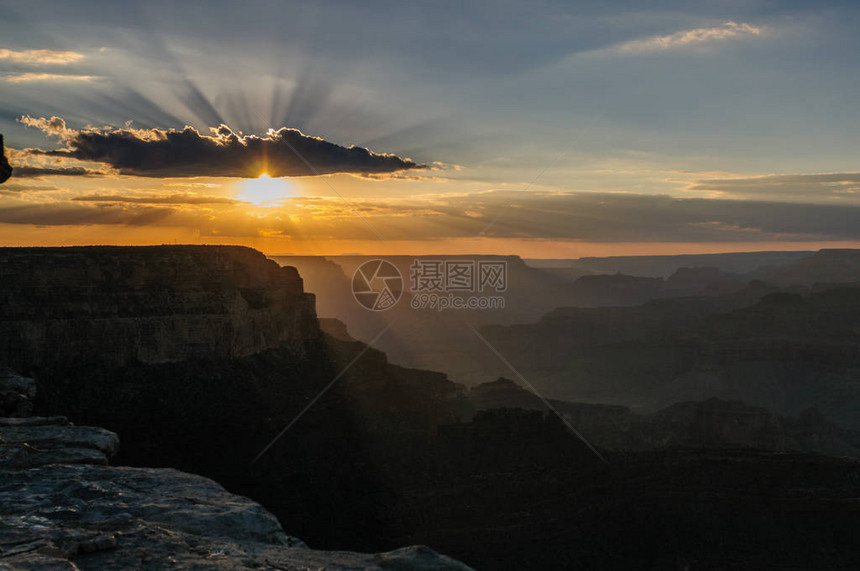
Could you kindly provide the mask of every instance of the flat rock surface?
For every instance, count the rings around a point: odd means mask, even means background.
[[[37,416],[35,417],[26,417],[22,418],[8,417],[0,417],[0,427],[13,426],[46,426],[53,425],[66,426],[71,424],[67,417],[63,416],[53,416],[41,417]]]
[[[94,427],[83,427],[59,424],[60,420],[55,417],[56,424],[45,423],[51,419],[37,418],[37,420],[22,418],[20,423],[0,423],[0,466],[13,469],[31,468],[51,464],[95,464],[106,465],[111,457],[115,455],[119,447],[119,440],[116,434],[105,429]]]
[[[275,517],[253,501],[229,493],[212,480],[174,470],[84,465],[55,465],[23,470],[0,470],[0,570],[11,569],[257,569],[465,569],[469,568],[428,548],[417,546],[380,554],[317,551],[306,548],[301,541],[286,535]]]

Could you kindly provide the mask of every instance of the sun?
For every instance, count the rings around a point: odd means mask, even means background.
[[[258,178],[246,180],[240,183],[241,192],[236,199],[254,204],[268,207],[277,205],[279,201],[290,194],[291,185],[286,179],[280,178],[273,178],[264,172]]]

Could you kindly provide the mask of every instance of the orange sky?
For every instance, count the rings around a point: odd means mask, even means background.
[[[150,228],[137,229],[132,232],[117,232],[116,228],[105,226],[71,226],[51,228],[2,224],[0,228],[0,243],[5,246],[131,245],[184,244],[241,244],[255,248],[269,255],[317,255],[330,256],[346,254],[381,255],[490,254],[517,255],[524,258],[575,258],[593,256],[659,255],[762,251],[817,250],[823,248],[860,248],[860,241],[804,242],[713,242],[696,243],[666,242],[640,243],[614,242],[585,242],[480,238],[468,239],[416,240],[312,240],[298,241],[261,237],[249,237],[233,240],[210,236],[200,236],[193,230],[181,228],[172,229]]]
[[[588,256],[651,255],[776,250],[813,250],[830,247],[860,248],[860,240],[850,240],[856,233],[857,173],[779,175],[621,168],[599,169],[555,168],[571,182],[566,186],[514,180],[494,182],[495,168],[464,169],[453,165],[437,165],[423,171],[372,176],[342,175],[269,178],[123,176],[98,164],[83,163],[91,172],[86,176],[46,175],[28,176],[23,167],[65,168],[80,165],[81,161],[35,155],[9,148],[10,160],[25,176],[14,177],[0,188],[0,246],[86,245],[95,244],[136,245],[171,243],[248,245],[271,255],[408,254],[511,254],[529,258],[574,258]],[[639,192],[616,192],[616,188],[639,187]],[[591,190],[571,190],[583,186]]]

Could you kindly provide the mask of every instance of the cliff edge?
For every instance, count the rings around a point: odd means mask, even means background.
[[[62,369],[94,361],[118,367],[137,362],[152,364],[194,359],[229,359],[253,354],[287,342],[319,337],[313,295],[304,292],[302,280],[294,267],[282,267],[251,248],[232,246],[155,246],[139,247],[0,248],[0,325],[4,333],[0,340],[0,362],[27,372],[33,367]]]

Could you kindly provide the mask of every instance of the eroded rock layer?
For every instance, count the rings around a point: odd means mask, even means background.
[[[278,346],[284,342],[318,337],[313,295],[304,293],[302,281],[294,267],[281,267],[253,249],[233,246],[159,246],[147,247],[0,248],[0,361],[23,370],[77,366],[93,361],[121,366],[134,362],[162,363],[194,358],[235,358]]]

